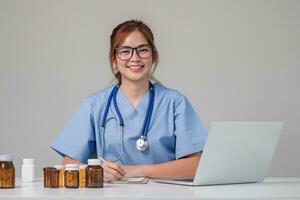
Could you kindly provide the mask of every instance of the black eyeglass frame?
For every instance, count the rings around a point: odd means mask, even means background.
[[[134,51],[136,51],[136,52],[139,57],[139,58],[144,59],[150,58],[153,54],[154,51],[155,53],[155,47],[154,49],[153,45],[149,44],[144,44],[140,45],[134,48],[129,46],[124,46],[116,47],[115,49],[115,53],[120,60],[127,61],[131,59],[133,55]],[[119,56],[118,51],[118,50],[122,48],[127,48],[131,50],[131,55],[128,59],[124,59]],[[146,47],[144,46],[149,47],[150,47],[151,53],[148,57],[141,57],[138,51],[139,48]]]

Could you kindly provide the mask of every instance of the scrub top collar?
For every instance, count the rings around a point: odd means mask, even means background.
[[[143,120],[146,114],[147,108],[149,101],[149,97],[150,93],[149,89],[142,98],[136,107],[134,107],[125,95],[120,89],[117,93],[116,98],[116,99],[119,109],[124,121],[128,122],[128,119],[131,119],[137,115],[141,117],[141,123],[143,123]],[[112,112],[113,113],[116,118],[117,116],[117,114],[113,105],[112,103],[110,106],[110,112]],[[113,87],[114,86],[110,87],[109,87],[106,93],[107,97],[107,99],[109,95]],[[155,90],[156,85],[155,82],[153,85]]]

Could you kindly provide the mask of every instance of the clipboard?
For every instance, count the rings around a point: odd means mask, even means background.
[[[147,177],[138,177],[134,178],[124,177],[120,180],[116,181],[109,182],[112,184],[147,184],[149,182],[149,178]]]

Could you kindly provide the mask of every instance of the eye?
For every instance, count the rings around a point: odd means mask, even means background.
[[[150,51],[148,48],[144,47],[143,47],[139,49],[138,48],[138,52],[142,53],[146,53]]]
[[[130,49],[120,49],[119,52],[119,54],[130,54],[131,53]]]

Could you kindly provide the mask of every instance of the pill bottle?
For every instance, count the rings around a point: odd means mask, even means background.
[[[79,167],[79,187],[81,188],[85,188],[86,186],[86,169],[87,165],[85,164],[80,164]]]
[[[79,186],[79,174],[78,165],[76,164],[69,164],[65,165],[65,170],[64,183],[66,188],[78,188]]]
[[[50,171],[50,188],[59,188],[59,178],[60,172],[59,170],[55,168],[51,168]]]
[[[54,169],[55,167],[58,171],[59,169],[59,185],[60,189],[62,187],[64,187],[64,176],[65,166],[63,165],[54,165]]]
[[[22,182],[34,182],[35,176],[35,170],[34,159],[32,158],[24,158],[23,161],[21,169],[21,178]]]
[[[45,167],[44,169],[43,167],[44,179],[44,187],[46,188],[50,188],[51,186],[51,171],[56,170],[56,168],[52,167]]]
[[[86,169],[86,187],[89,188],[102,188],[103,186],[103,169],[100,164],[100,160],[98,159],[89,159],[88,162],[88,166]]]
[[[15,188],[15,169],[12,160],[12,156],[7,154],[0,154],[0,188],[2,189],[11,188]]]

